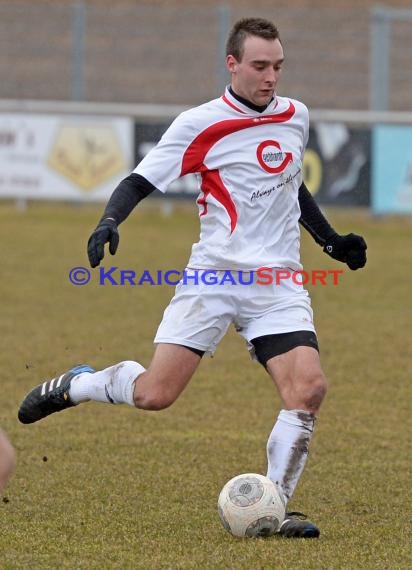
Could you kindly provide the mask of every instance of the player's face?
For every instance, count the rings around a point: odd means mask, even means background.
[[[268,40],[255,36],[247,36],[244,42],[244,52],[241,61],[237,61],[232,55],[228,55],[226,61],[228,70],[231,74],[231,84],[233,89],[236,94],[259,106],[267,105],[273,97],[281,72],[281,69],[284,58],[282,46],[279,40]]]

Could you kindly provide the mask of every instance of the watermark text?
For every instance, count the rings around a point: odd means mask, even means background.
[[[99,267],[96,273],[99,285],[122,286],[139,286],[148,285],[153,286],[166,285],[175,286],[179,284],[186,285],[217,285],[222,286],[226,285],[241,286],[251,285],[255,283],[262,286],[277,285],[289,281],[297,285],[339,285],[339,275],[343,274],[343,270],[294,270],[286,268],[279,268],[261,267],[256,270],[204,270],[186,269],[182,271],[173,269],[169,270],[144,270],[140,272],[130,269],[121,269],[117,267]],[[69,271],[69,280],[76,285],[85,285],[91,281],[91,271],[84,267],[75,267]]]

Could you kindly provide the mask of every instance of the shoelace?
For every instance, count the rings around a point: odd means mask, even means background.
[[[293,512],[287,512],[285,515],[285,519],[291,517],[295,517],[300,519],[301,520],[305,520],[307,519],[307,515],[301,512],[295,511],[291,511]]]

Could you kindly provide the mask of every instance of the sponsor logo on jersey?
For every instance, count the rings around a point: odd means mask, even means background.
[[[293,161],[292,152],[283,152],[279,143],[274,140],[265,140],[258,145],[256,153],[259,164],[266,172],[273,174],[278,174],[284,171],[288,164]]]

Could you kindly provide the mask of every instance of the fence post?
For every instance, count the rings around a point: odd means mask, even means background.
[[[218,40],[217,77],[217,85],[219,94],[223,93],[228,81],[228,74],[225,63],[226,55],[226,40],[230,29],[231,11],[230,6],[223,4],[218,6],[217,7]]]
[[[379,111],[388,110],[389,104],[389,83],[390,79],[389,74],[390,38],[390,29],[391,23],[389,15],[387,11],[384,7],[377,6],[372,8],[370,44],[370,109]]]
[[[73,4],[73,15],[72,24],[73,28],[72,33],[73,42],[72,61],[72,99],[76,101],[82,101],[86,99],[85,76],[84,70],[85,66],[85,49],[86,27],[86,7],[83,1],[78,1]]]

